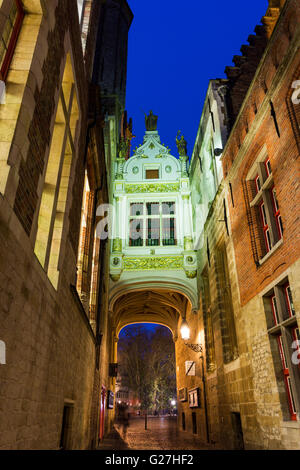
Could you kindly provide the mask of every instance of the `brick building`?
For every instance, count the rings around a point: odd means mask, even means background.
[[[104,136],[105,123],[99,83],[93,78],[97,70],[96,47],[100,37],[109,33],[101,30],[104,13],[103,1],[46,0],[42,2],[33,0],[1,0],[0,5],[0,32],[4,45],[1,50],[0,159],[0,260],[1,294],[0,333],[2,350],[0,376],[1,420],[0,449],[53,449],[64,448],[81,449],[94,447],[109,424],[106,402],[108,379],[108,359],[105,353],[108,326],[106,304],[107,286],[107,243],[98,238],[96,232],[96,207],[108,200],[108,191]],[[115,67],[126,84],[126,54],[117,59]],[[122,28],[122,36],[127,40],[128,29]],[[110,34],[120,34],[117,27]],[[101,340],[105,338],[101,356]],[[115,5],[128,3],[111,1]],[[103,399],[100,406],[101,386]]]
[[[299,280],[299,223],[296,216],[300,206],[299,191],[299,104],[296,81],[299,77],[300,68],[300,6],[298,1],[289,0],[285,2],[272,2],[262,22],[267,26],[268,42],[234,124],[222,156],[226,185],[230,183],[233,195],[228,201],[239,288],[241,311],[239,321],[243,325],[245,346],[251,370],[253,395],[255,403],[252,419],[243,419],[249,444],[267,448],[299,448],[299,401],[300,397],[298,361],[293,360],[293,352],[298,351],[294,341],[299,339],[299,305],[300,299]],[[246,413],[249,405],[245,403],[241,406],[241,414]]]
[[[300,388],[299,352],[296,342],[299,337],[299,223],[296,215],[299,210],[299,75],[300,56],[299,1],[269,1],[269,7],[261,25],[255,28],[256,35],[248,36],[249,45],[241,47],[242,55],[233,57],[235,67],[226,67],[227,79],[211,81],[205,103],[190,167],[195,234],[198,245],[198,286],[200,294],[199,317],[192,314],[186,317],[193,333],[192,343],[202,342],[205,346],[205,384],[201,383],[201,361],[194,352],[198,378],[184,377],[184,370],[178,376],[182,387],[199,387],[202,405],[194,410],[183,400],[180,406],[180,426],[214,442],[225,448],[268,449],[299,449],[299,409]],[[178,362],[186,358],[186,349],[178,339]],[[205,398],[203,384],[206,388],[207,411],[203,405]],[[224,173],[218,171],[220,155]],[[206,414],[208,418],[208,425],[205,431]]]

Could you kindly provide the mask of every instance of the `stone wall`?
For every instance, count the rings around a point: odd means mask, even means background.
[[[1,420],[0,449],[57,449],[59,446],[64,400],[74,401],[70,448],[77,449],[89,447],[91,435],[88,420],[93,380],[93,366],[95,359],[94,338],[89,325],[71,292],[69,282],[64,278],[60,291],[56,292],[32,252],[32,248],[17,218],[2,199],[1,204],[1,252],[0,256],[1,290],[1,339],[5,341],[7,353],[6,365],[2,365],[0,370],[1,382],[0,392],[1,396]]]
[[[106,176],[99,93],[89,96],[87,83],[91,78],[85,73],[77,11],[77,3],[73,0],[46,1],[42,3],[29,0],[24,2],[25,16],[6,84],[8,100],[1,107],[0,127],[3,142],[6,152],[1,154],[1,167],[0,210],[0,276],[1,280],[0,299],[0,335],[6,346],[6,363],[0,366],[0,449],[59,449],[63,423],[64,406],[67,405],[70,413],[64,447],[72,449],[86,449],[98,443],[100,384],[107,381],[108,370],[106,358],[102,367],[100,357],[100,339],[107,314],[104,283],[108,281],[107,276],[98,276],[99,291],[104,292],[100,309],[100,296],[97,296],[93,329],[75,287],[83,187],[86,164],[92,188],[95,192],[95,203],[107,200]],[[45,188],[44,181],[63,74],[68,55],[72,69],[67,70],[73,75],[78,100],[79,118],[74,136],[74,145],[68,178],[64,175],[64,211],[61,226],[61,241],[57,263],[58,283],[54,286],[34,252],[41,196]],[[93,143],[88,125],[89,97],[93,103],[91,110],[96,136]],[[94,231],[91,230],[87,256],[91,259]],[[107,257],[104,253],[98,266],[102,274]],[[93,44],[88,36],[86,52],[93,53]],[[87,162],[85,162],[87,148],[92,148]],[[94,230],[96,221],[94,211],[92,225]],[[90,279],[92,260],[88,260]],[[6,134],[7,125],[12,130]],[[94,15],[90,20],[98,22]]]

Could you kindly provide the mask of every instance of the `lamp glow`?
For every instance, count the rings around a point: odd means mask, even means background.
[[[174,406],[176,405],[176,401],[174,400],[175,399],[171,400],[171,405]]]
[[[190,337],[190,329],[186,320],[184,318],[181,324],[180,330],[181,336],[183,340],[188,340]]]

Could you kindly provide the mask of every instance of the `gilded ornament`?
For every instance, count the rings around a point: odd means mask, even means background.
[[[197,270],[190,271],[186,270],[185,272],[187,277],[191,279],[195,278],[197,274]]]
[[[176,143],[178,151],[180,156],[186,156],[187,154],[187,144],[186,140],[185,140],[183,135],[182,134],[180,140],[179,138],[181,131],[178,131],[176,138]]]
[[[131,270],[146,270],[169,269],[181,269],[183,266],[183,258],[180,254],[180,256],[156,257],[124,257],[124,270],[130,271]]]
[[[128,155],[129,148],[130,142],[129,140],[123,137],[121,137],[119,142],[118,149],[118,155],[120,159],[126,159],[126,158]]]
[[[168,192],[175,192],[179,191],[179,183],[147,183],[145,184],[125,184],[125,192],[128,193],[147,193]]]
[[[187,250],[192,250],[193,248],[193,238],[188,236],[185,236],[184,239],[184,249]]]
[[[120,238],[116,238],[114,239],[113,240],[113,252],[121,252],[122,250],[122,240]]]

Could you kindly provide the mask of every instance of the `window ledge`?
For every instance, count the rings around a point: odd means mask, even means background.
[[[289,428],[300,429],[300,421],[285,421],[287,422],[282,422],[281,425],[282,428]]]
[[[217,377],[217,372],[216,368],[213,370],[207,370],[207,380],[209,380],[213,379]]]
[[[263,258],[259,260],[259,264],[261,265],[278,249],[283,243],[283,238],[281,238],[272,248]]]
[[[0,80],[0,104],[5,104],[6,102],[6,86],[4,81]]]
[[[238,356],[238,358],[226,364],[224,364],[224,372],[225,374],[237,369],[238,368],[240,368],[240,359]]]

